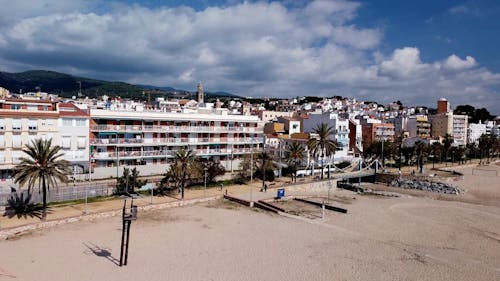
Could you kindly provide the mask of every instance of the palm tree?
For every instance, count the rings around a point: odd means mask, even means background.
[[[267,152],[264,151],[257,154],[257,162],[259,166],[257,172],[257,176],[259,176],[260,175],[264,182],[267,178],[268,181],[273,181],[274,179],[274,174],[273,169],[274,171],[275,166],[273,162],[273,158],[271,154]]]
[[[443,142],[443,146],[444,150],[445,161],[447,160],[450,148],[454,141],[453,137],[449,134],[445,134]]]
[[[22,150],[29,157],[20,159],[20,163],[14,168],[14,173],[15,183],[28,186],[28,194],[36,186],[42,190],[43,198],[43,213],[42,218],[45,219],[47,212],[47,194],[51,187],[57,187],[57,180],[64,183],[69,181],[67,175],[71,172],[69,168],[69,162],[59,158],[64,155],[61,151],[61,147],[57,145],[52,146],[52,139],[47,140],[35,139]]]
[[[181,199],[184,199],[184,191],[185,187],[188,177],[188,172],[194,164],[196,159],[196,155],[194,154],[192,150],[186,150],[182,148],[175,153],[175,157],[174,161],[176,166],[177,164],[179,168],[180,166],[180,177],[181,195]]]
[[[438,142],[434,142],[431,147],[433,155],[433,169],[435,168],[436,156],[437,158],[439,154],[439,159],[441,159],[442,147],[440,143]]]
[[[336,150],[338,150],[339,145],[336,141],[331,139],[331,136],[335,133],[333,128],[326,123],[321,123],[315,130],[314,128],[314,133],[317,134],[317,137],[310,138],[307,143],[309,151],[311,152],[311,155],[315,155],[319,158],[324,159],[325,156],[329,157],[334,154]],[[323,179],[323,165],[321,165],[321,179]]]
[[[418,142],[415,142],[415,151],[417,155],[417,162],[416,160],[417,170],[420,172],[422,172],[424,157],[425,150],[426,146],[424,142],[420,141],[416,141]]]
[[[297,180],[297,173],[298,165],[299,165],[303,162],[305,151],[304,147],[300,144],[295,141],[293,142],[287,146],[286,151],[286,159],[287,163],[293,167],[293,171],[292,172],[295,183]]]

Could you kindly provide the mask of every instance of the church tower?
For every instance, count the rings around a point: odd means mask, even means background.
[[[197,99],[198,105],[204,104],[204,95],[202,85],[200,81],[197,86]]]

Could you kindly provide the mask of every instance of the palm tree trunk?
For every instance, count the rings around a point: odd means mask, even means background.
[[[294,172],[295,176],[295,180],[294,178],[295,183],[297,183],[297,162],[295,162],[295,174]]]
[[[45,176],[42,176],[42,187],[43,205],[43,209],[42,220],[46,220],[47,212],[47,190]]]

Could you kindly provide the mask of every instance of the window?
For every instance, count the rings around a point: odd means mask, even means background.
[[[4,147],[5,145],[5,140],[4,135],[0,135],[0,147]]]
[[[22,153],[24,152],[21,151],[12,151],[12,163],[17,164],[20,162],[20,158],[22,157]]]
[[[48,106],[47,105],[43,105],[42,108],[43,111],[48,111]]]
[[[27,108],[27,110],[32,111],[36,111],[38,110],[38,106],[36,105],[28,105]]]
[[[78,136],[77,143],[78,148],[85,148],[86,146],[86,137],[84,136]]]
[[[71,137],[69,136],[62,136],[61,141],[61,146],[64,148],[70,148],[71,146]]]
[[[37,120],[33,119],[30,119],[28,125],[28,130],[37,130]]]
[[[76,126],[82,126],[82,127],[86,126],[86,119],[76,119]]]
[[[11,107],[12,110],[20,110],[21,109],[21,105],[19,104],[12,104]]]
[[[54,119],[42,119],[41,121],[41,125],[44,126],[54,126],[55,122],[54,123]]]
[[[21,119],[13,119],[12,122],[12,130],[15,131],[21,131],[22,127]]]
[[[63,126],[73,126],[73,119],[65,119],[67,118],[61,120],[63,120]]]
[[[4,151],[0,151],[0,164],[6,163],[5,162],[5,156]]]
[[[19,135],[12,135],[12,147],[13,147],[17,148],[22,147],[22,143],[21,136]]]
[[[33,134],[29,134],[31,135],[28,135],[28,143],[30,144],[38,138],[39,137]]]
[[[5,130],[5,119],[0,119],[0,130]]]

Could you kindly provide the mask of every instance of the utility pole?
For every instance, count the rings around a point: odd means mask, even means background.
[[[262,191],[266,190],[265,189],[265,156],[265,147],[266,137],[264,134],[263,138],[262,155]]]
[[[252,137],[251,153],[251,158],[250,173],[250,183],[254,182],[253,181],[253,150],[254,148],[253,139]]]

